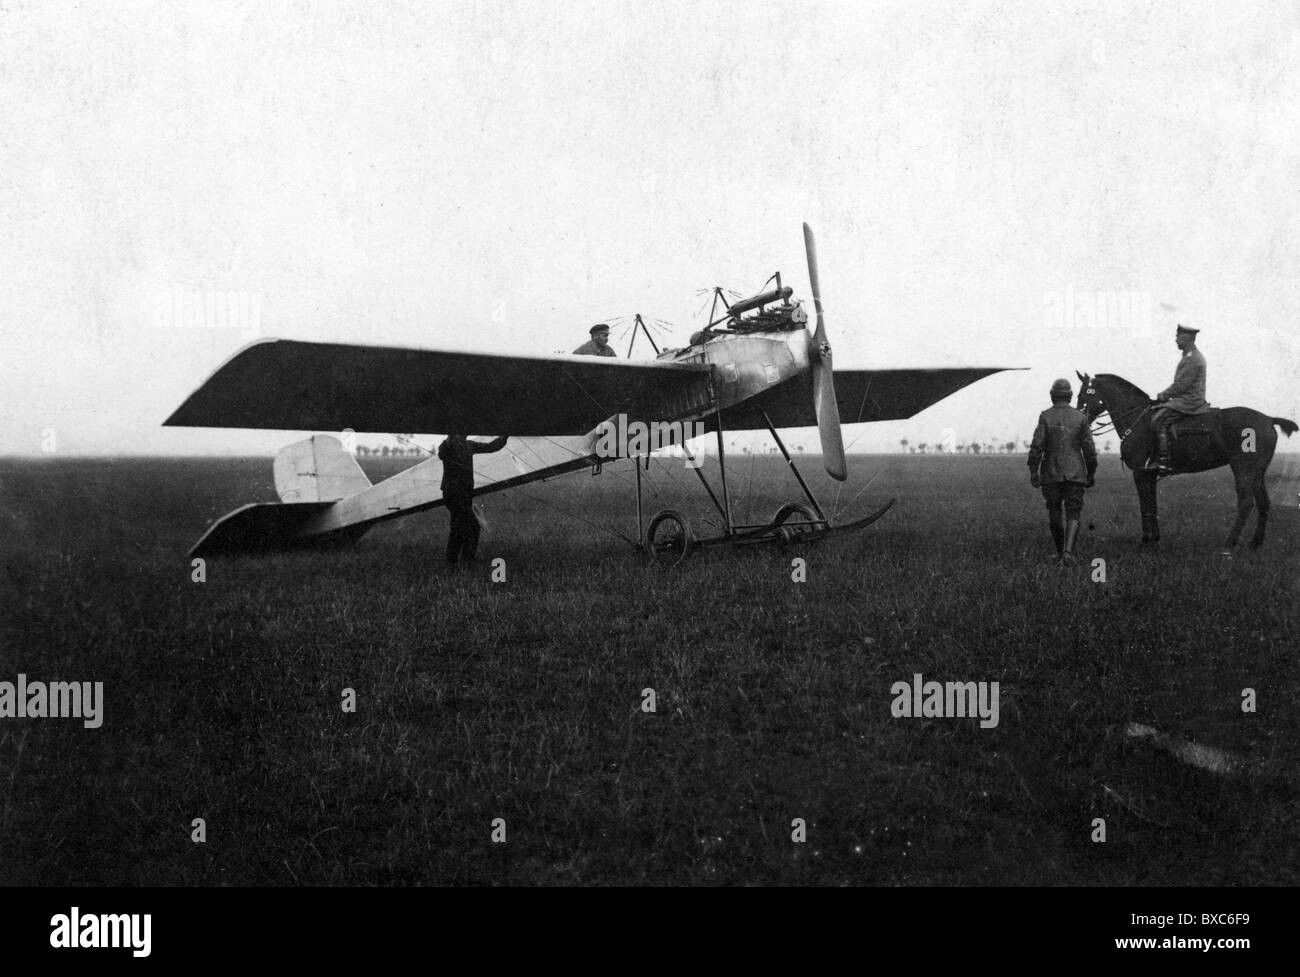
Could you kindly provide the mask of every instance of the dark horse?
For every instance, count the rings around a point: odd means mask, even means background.
[[[1147,467],[1156,442],[1150,415],[1156,404],[1142,390],[1117,375],[1101,374],[1093,377],[1076,373],[1081,383],[1077,406],[1092,421],[1107,411],[1121,438],[1121,459],[1132,470],[1139,497],[1142,521],[1142,543],[1153,544],[1159,540],[1156,487],[1158,475],[1198,472],[1229,465],[1234,473],[1237,497],[1237,516],[1224,545],[1235,547],[1253,506],[1257,511],[1256,527],[1250,546],[1259,547],[1264,541],[1270,502],[1263,479],[1277,445],[1276,425],[1288,436],[1297,431],[1296,421],[1268,416],[1247,407],[1212,409],[1179,419],[1170,430],[1171,472],[1158,472]]]

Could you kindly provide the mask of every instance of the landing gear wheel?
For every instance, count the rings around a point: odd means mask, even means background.
[[[781,528],[779,533],[783,546],[798,542],[800,537],[823,528],[823,524],[811,507],[801,502],[794,502],[781,505],[772,521],[772,525]]]
[[[649,561],[666,566],[675,566],[681,563],[689,553],[695,541],[685,516],[674,510],[663,510],[655,515],[650,521],[646,535],[646,553]]]

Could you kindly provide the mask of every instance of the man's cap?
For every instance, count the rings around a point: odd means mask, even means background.
[[[1059,378],[1052,383],[1050,390],[1050,394],[1053,399],[1062,398],[1060,397],[1069,398],[1072,394],[1072,387],[1068,379],[1063,378]]]
[[[1176,328],[1176,333],[1195,335],[1199,333],[1200,329],[1186,326],[1179,323]]]
[[[608,332],[611,328],[606,324],[600,323],[590,327],[589,333],[593,336],[599,332]]]

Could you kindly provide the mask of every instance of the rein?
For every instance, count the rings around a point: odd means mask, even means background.
[[[1135,412],[1148,410],[1152,407],[1153,403],[1135,405],[1117,417],[1110,412],[1108,407],[1105,412],[1110,416],[1110,421],[1099,424],[1094,421],[1091,426],[1091,432],[1094,437],[1099,436],[1118,430],[1121,423]],[[1131,426],[1120,435],[1122,441],[1131,431]]]

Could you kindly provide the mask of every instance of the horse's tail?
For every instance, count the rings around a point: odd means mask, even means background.
[[[1289,419],[1273,417],[1269,419],[1273,424],[1279,427],[1285,435],[1289,436],[1297,432],[1300,428],[1295,421]]]

